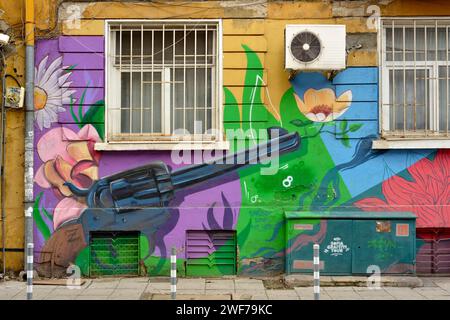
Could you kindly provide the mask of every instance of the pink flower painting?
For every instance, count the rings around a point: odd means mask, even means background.
[[[94,150],[95,143],[101,139],[93,126],[88,124],[83,127],[77,134],[70,129],[61,127],[52,129],[45,133],[40,139],[37,144],[37,150],[39,157],[43,163],[36,172],[35,178],[35,182],[40,186],[47,189],[51,188],[60,200],[54,209],[53,218],[54,228],[56,229],[63,222],[77,218],[86,206],[83,199],[77,199],[64,183],[69,182],[80,188],[87,188],[91,186],[94,181],[98,179],[98,166],[100,158],[100,153]]]

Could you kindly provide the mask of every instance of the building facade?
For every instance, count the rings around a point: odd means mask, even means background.
[[[449,46],[450,6],[444,1],[391,1],[270,1],[64,2],[46,3],[48,25],[40,28],[35,46],[34,207],[34,237],[36,269],[43,276],[63,276],[73,263],[87,276],[129,274],[168,275],[171,247],[178,251],[178,272],[184,276],[271,275],[284,273],[290,268],[285,258],[320,242],[324,255],[336,248],[351,251],[354,241],[343,236],[329,240],[330,225],[311,220],[294,242],[287,227],[287,212],[350,212],[360,214],[411,212],[416,216],[416,230],[407,231],[407,235],[416,234],[417,271],[449,273],[448,244],[443,240],[450,225]],[[340,26],[345,26],[344,70],[286,70],[285,25],[300,25],[315,36],[320,25],[333,25],[326,31],[328,38]],[[414,272],[414,265],[405,267],[394,258],[378,260],[382,272],[397,270]],[[382,258],[396,244],[383,240],[373,245]],[[311,60],[324,58],[313,56],[309,38],[301,48]],[[239,166],[225,161],[236,160],[241,155]],[[321,50],[329,46],[319,40]],[[258,154],[249,152],[259,145]]]

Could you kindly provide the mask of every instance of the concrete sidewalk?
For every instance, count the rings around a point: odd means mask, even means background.
[[[170,291],[170,284],[168,279],[156,278],[103,278],[101,279],[89,279],[78,289],[70,289],[65,286],[49,285],[34,285],[34,300],[147,300],[169,299]],[[200,299],[247,300],[308,300],[313,299],[313,287],[278,288],[260,280],[247,278],[215,279],[193,278],[179,278],[177,288],[177,295],[179,299],[195,300]],[[418,300],[450,300],[450,277],[420,277],[424,286],[415,288],[401,287],[383,287],[379,289],[369,289],[365,287],[345,286],[321,287],[321,300],[405,300],[409,299]],[[26,299],[26,288],[24,282],[12,281],[0,282],[0,300],[21,300]]]

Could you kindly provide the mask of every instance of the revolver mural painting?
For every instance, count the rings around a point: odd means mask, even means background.
[[[65,183],[74,196],[81,199],[88,205],[78,218],[66,221],[59,225],[42,249],[37,268],[42,275],[63,275],[70,264],[74,264],[78,255],[89,243],[92,232],[105,231],[121,232],[126,231],[138,231],[147,238],[150,246],[147,255],[143,260],[154,253],[157,231],[162,228],[170,232],[170,226],[166,226],[171,216],[169,208],[171,201],[178,197],[180,202],[186,190],[198,184],[236,170],[250,164],[267,163],[273,157],[297,150],[300,145],[300,138],[298,133],[290,133],[280,128],[268,128],[269,140],[252,148],[233,153],[226,152],[223,156],[215,158],[204,163],[191,165],[172,170],[162,161],[155,162],[136,168],[117,173],[100,179],[94,182],[90,188],[82,189],[70,182]]]

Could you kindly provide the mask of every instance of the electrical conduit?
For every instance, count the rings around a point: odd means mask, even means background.
[[[34,137],[33,125],[34,117],[34,53],[35,31],[34,0],[24,0],[26,13],[25,37],[26,49],[26,68],[25,72],[26,78],[25,134],[25,145],[24,184],[24,188],[25,232],[25,268],[27,272],[27,299],[31,301],[32,297],[33,263],[33,248],[34,244],[33,239],[33,160],[34,145],[33,147]]]

